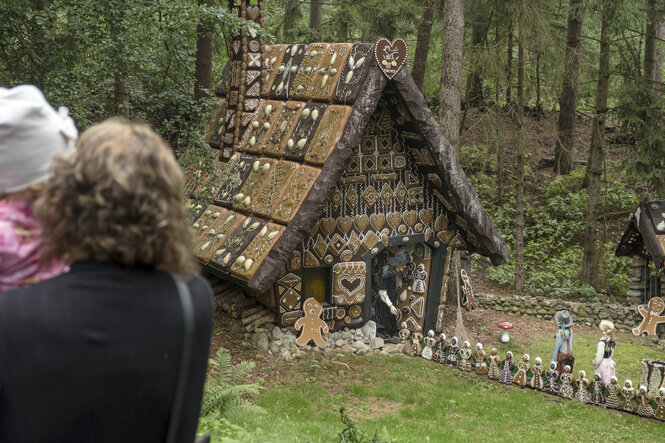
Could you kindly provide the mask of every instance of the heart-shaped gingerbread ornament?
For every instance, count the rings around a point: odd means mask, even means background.
[[[379,38],[375,44],[374,51],[376,60],[381,70],[388,79],[392,79],[399,71],[404,64],[406,60],[408,52],[408,47],[406,41],[400,38],[395,38],[392,42],[385,38]]]
[[[320,224],[321,228],[325,235],[329,235],[334,231],[336,223],[334,218],[324,218],[320,220]]]

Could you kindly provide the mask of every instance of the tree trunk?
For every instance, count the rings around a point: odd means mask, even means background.
[[[114,72],[113,76],[114,82],[114,104],[116,114],[129,119],[129,95],[127,91],[125,82],[127,77],[127,70],[126,61],[120,50],[120,41],[122,37],[115,20],[120,17],[110,16],[111,22],[109,28],[110,37],[112,45],[112,57],[115,63],[113,64]]]
[[[536,107],[537,115],[540,116],[542,112],[541,88],[541,84],[540,77],[541,77],[540,70],[540,66],[541,54],[540,50],[537,50],[536,59]]]
[[[587,166],[588,190],[588,202],[586,216],[586,223],[583,244],[584,249],[583,254],[581,282],[585,284],[593,285],[596,275],[595,271],[597,267],[596,246],[601,178],[604,153],[603,152],[603,140],[605,129],[605,116],[607,109],[610,69],[610,42],[608,30],[608,25],[613,17],[617,5],[613,2],[607,2],[602,5],[601,35],[597,91],[590,148],[589,159]]]
[[[119,67],[118,67],[114,75],[114,97],[116,109],[116,114],[124,117],[129,119],[129,96],[127,92],[124,80],[124,77]]]
[[[471,42],[472,46],[471,52],[472,56],[470,71],[467,76],[466,91],[466,106],[477,108],[483,104],[483,96],[481,71],[479,58],[480,54],[480,47],[485,40],[487,29],[486,24],[477,20],[472,27],[472,38]]]
[[[446,138],[450,141],[456,157],[459,151],[459,142],[461,99],[462,65],[462,54],[464,27],[464,0],[446,0],[444,6],[444,23],[443,38],[442,71],[440,86],[440,96],[441,116],[440,125]]]
[[[422,15],[422,21],[419,27],[418,32],[413,64],[412,75],[417,86],[422,92],[423,88],[426,66],[431,38],[431,31],[433,22],[434,10],[434,0],[424,0],[424,4],[425,8]]]
[[[564,58],[564,69],[562,91],[559,101],[560,107],[557,136],[554,155],[554,171],[559,174],[567,174],[571,171],[574,151],[574,133],[576,110],[579,69],[582,25],[583,19],[584,0],[570,0],[570,6],[568,18],[568,26],[566,46]]]
[[[507,53],[507,63],[506,67],[507,73],[506,84],[507,82],[506,91],[506,102],[508,106],[512,104],[512,69],[513,51],[513,34],[512,21],[509,26],[508,33],[508,37],[507,46],[508,44]]]
[[[495,143],[497,167],[496,185],[497,187],[497,201],[500,206],[503,201],[503,179],[502,156],[501,127],[499,117],[499,103],[501,90],[500,81],[501,83],[500,74],[500,70],[496,70],[495,83],[495,103],[494,107],[495,127]],[[495,23],[495,45],[499,46],[499,23],[497,19]]]
[[[516,159],[516,185],[515,254],[515,289],[517,293],[523,292],[524,282],[524,240],[523,236],[524,226],[524,119],[524,41],[524,30],[523,17],[520,17],[518,24],[518,76],[517,80],[518,108],[516,114],[518,125],[518,135]]]
[[[665,0],[648,0],[648,6],[647,23],[646,30],[644,56],[644,75],[645,83],[653,89],[654,93],[658,94],[662,88],[662,83],[663,45],[662,41],[665,37]]]
[[[339,6],[334,14],[334,19],[336,23],[337,37],[337,41],[344,42],[348,41],[349,32],[350,24],[350,18],[347,14],[343,13],[350,8],[352,0],[340,0]]]
[[[295,38],[296,34],[295,30],[297,22],[301,15],[300,6],[299,8],[300,0],[288,0],[285,6],[285,11],[283,27],[283,36],[285,41],[290,42]]]
[[[315,41],[319,41],[321,38],[321,30],[320,28],[322,24],[322,6],[323,0],[311,0],[310,4],[309,19],[309,27],[313,37]]]
[[[196,101],[208,96],[207,90],[209,90],[211,86],[213,36],[212,31],[207,24],[201,23],[197,23],[197,30],[196,52],[195,61],[195,74],[194,97]],[[198,6],[210,6],[210,0],[198,0]]]

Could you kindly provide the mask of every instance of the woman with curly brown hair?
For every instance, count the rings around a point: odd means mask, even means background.
[[[177,441],[192,442],[196,428],[206,370],[212,315],[211,288],[199,275],[191,254],[191,237],[182,201],[184,178],[171,151],[162,139],[145,125],[108,121],[83,132],[74,155],[54,161],[54,174],[35,208],[44,225],[45,257],[61,257],[72,266],[70,272],[22,289],[0,293],[0,442],[41,441],[164,442],[169,426],[177,425]],[[170,418],[179,374],[187,373],[180,421]],[[193,338],[190,358],[182,360],[186,312],[193,312]],[[173,275],[187,281],[192,311],[182,305]],[[178,369],[184,361],[190,366],[187,372]]]

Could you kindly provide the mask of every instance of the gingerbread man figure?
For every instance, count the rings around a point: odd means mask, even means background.
[[[411,336],[413,343],[412,343],[414,355],[419,356],[421,355],[422,351],[422,345],[423,337],[422,333],[416,331],[411,334]]]
[[[294,325],[296,330],[302,330],[300,335],[294,342],[299,346],[304,346],[312,339],[316,346],[326,346],[327,342],[323,339],[322,334],[329,332],[329,327],[320,317],[323,311],[321,304],[315,298],[308,298],[303,305],[304,317],[297,320]]]
[[[643,334],[652,335],[656,335],[656,329],[659,323],[665,322],[665,316],[660,315],[665,309],[665,301],[659,297],[652,297],[647,306],[646,310],[643,304],[638,306],[638,311],[643,317],[641,324],[637,327],[632,329],[633,334],[639,336]]]

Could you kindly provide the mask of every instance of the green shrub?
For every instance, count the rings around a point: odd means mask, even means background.
[[[231,362],[229,350],[220,347],[215,358],[209,360],[209,364],[213,371],[209,375],[204,394],[201,410],[201,423],[203,432],[212,432],[204,426],[214,427],[215,422],[235,408],[244,407],[257,408],[242,397],[259,393],[260,383],[245,384],[244,382],[247,376],[254,367],[254,362],[244,361],[234,366]]]

